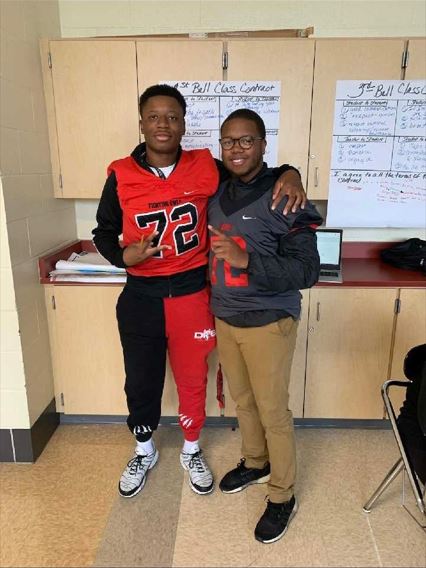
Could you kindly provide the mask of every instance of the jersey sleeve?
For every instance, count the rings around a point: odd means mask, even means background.
[[[289,215],[287,220],[283,219],[283,229],[285,224],[288,228],[279,239],[276,255],[263,255],[256,252],[250,252],[247,271],[260,290],[271,292],[283,292],[291,290],[298,290],[312,287],[318,281],[320,264],[316,241],[315,229],[322,223],[322,218],[312,204],[308,202],[305,209]],[[282,216],[281,212],[275,213]]]
[[[123,221],[123,217],[117,193],[117,181],[114,171],[111,169],[103,189],[96,216],[97,227],[92,230],[93,237],[93,241],[100,254],[112,264],[121,268],[125,268],[126,266],[123,260],[123,250],[119,243],[119,237],[122,233]]]

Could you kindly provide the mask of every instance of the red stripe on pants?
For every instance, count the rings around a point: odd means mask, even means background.
[[[216,345],[216,338],[214,329],[214,320],[209,307],[209,292],[207,288],[194,294],[164,299],[164,305],[169,358],[177,388],[179,403],[179,423],[183,431],[185,439],[189,441],[197,440],[205,420],[205,406],[208,368],[207,357]]]

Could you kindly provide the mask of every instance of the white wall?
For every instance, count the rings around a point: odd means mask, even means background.
[[[188,0],[184,1],[162,0],[127,0],[95,1],[59,0],[62,37],[71,37],[137,35],[173,33],[201,33],[218,31],[272,29],[303,29],[313,25],[315,32],[313,37],[382,37],[399,36],[403,37],[424,36],[426,32],[426,4],[423,0],[375,1],[363,0],[307,1],[265,0],[249,1],[215,0]],[[380,241],[399,240],[414,236],[424,237],[424,231],[408,229],[345,229],[345,240]],[[95,222],[97,201],[77,200],[75,204],[79,238],[90,238]],[[324,213],[326,204],[322,202],[320,209]]]
[[[53,382],[43,287],[39,284],[38,257],[77,237],[74,202],[54,199],[50,173],[51,169],[46,117],[39,52],[39,37],[60,37],[58,0],[27,1],[19,0],[0,0],[1,47],[0,86],[0,125],[1,147],[0,155],[1,207],[1,327],[0,428],[28,428],[34,423],[53,398]]]
[[[0,269],[1,273],[0,280],[0,368],[0,428],[30,428],[29,419],[22,348],[20,339],[17,307],[14,287],[6,220],[2,182],[0,176]]]

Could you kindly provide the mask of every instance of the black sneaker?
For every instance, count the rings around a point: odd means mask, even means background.
[[[255,539],[263,543],[272,543],[280,539],[285,533],[291,521],[297,512],[298,505],[294,495],[290,500],[284,503],[273,503],[268,500],[267,508],[257,524],[255,531]]]
[[[245,458],[242,458],[236,468],[228,472],[222,479],[219,485],[222,492],[227,493],[234,493],[242,490],[252,484],[259,484],[268,482],[270,478],[270,465],[268,462],[262,469],[245,467]]]

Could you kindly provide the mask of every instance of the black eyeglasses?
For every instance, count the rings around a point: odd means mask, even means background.
[[[219,142],[223,150],[229,150],[233,148],[237,141],[239,145],[242,149],[247,149],[251,148],[256,140],[263,140],[263,137],[255,137],[246,135],[239,138],[234,138],[228,137],[219,139]]]

